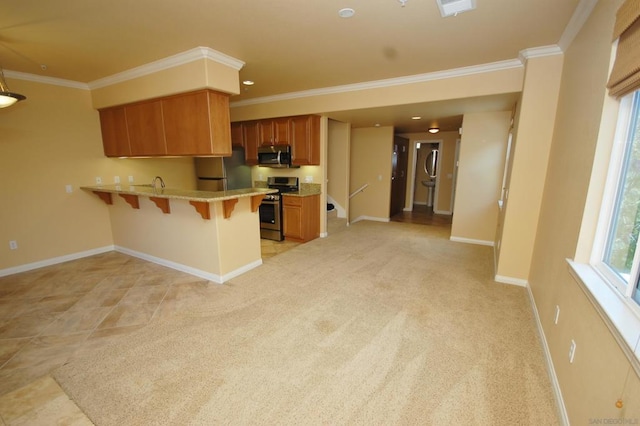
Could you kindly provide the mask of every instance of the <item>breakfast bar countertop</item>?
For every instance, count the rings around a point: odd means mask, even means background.
[[[278,192],[274,189],[264,188],[250,188],[222,191],[211,191],[189,190],[170,188],[155,188],[149,185],[123,185],[113,184],[110,185],[83,186],[81,189],[97,192],[103,192],[119,194],[125,194],[158,198],[179,199],[191,201],[208,202],[212,202],[229,200],[237,198],[249,197],[268,194]]]

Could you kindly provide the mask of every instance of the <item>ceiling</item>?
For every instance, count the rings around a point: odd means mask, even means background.
[[[201,46],[208,47],[245,62],[239,77],[256,83],[232,98],[232,102],[287,93],[421,74],[517,58],[523,49],[557,44],[581,0],[477,0],[477,9],[442,19],[435,0],[406,0],[404,7],[399,0],[241,0],[121,0],[99,1],[73,0],[3,0],[0,15],[0,66],[9,70],[87,83]],[[513,107],[516,94],[501,97],[482,99],[390,107],[328,114],[333,118],[352,122],[353,126],[392,125],[404,132],[423,131],[433,121],[457,131],[462,114],[470,109]],[[347,20],[338,16],[338,11],[346,7],[354,8],[356,14]],[[423,116],[421,121],[410,120],[415,115]]]

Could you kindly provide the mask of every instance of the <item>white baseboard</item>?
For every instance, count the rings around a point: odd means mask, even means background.
[[[228,281],[244,273],[257,267],[262,265],[262,258],[241,267],[233,271],[222,276],[222,280],[221,283]]]
[[[548,372],[556,401],[559,416],[563,425],[567,426],[570,424],[566,408],[557,376],[555,370],[546,338],[539,315],[537,307],[529,284],[527,283],[526,288],[534,315],[537,328],[542,345]]]
[[[415,202],[412,204],[418,205],[427,205],[427,204],[426,200],[425,202],[419,201],[413,201]]]
[[[218,283],[223,283],[252,269],[261,265],[262,261],[261,259],[246,265],[222,276],[204,271],[181,264],[118,246],[107,246],[66,255],[18,266],[0,270],[0,277],[11,275],[36,269],[87,257],[112,251],[116,251],[187,273]]]
[[[115,246],[115,250],[122,253],[164,266],[202,278],[203,278],[216,283],[221,284],[252,269],[261,265],[262,263],[262,259],[260,259],[235,270],[222,276],[205,271],[182,264],[133,250],[119,246]]]
[[[501,283],[514,285],[524,287],[528,287],[528,283],[529,284],[527,280],[510,277],[503,276],[499,275],[495,275],[494,280],[497,282]]]
[[[439,210],[434,210],[434,214],[447,215],[452,215],[452,213],[451,211]]]
[[[451,241],[458,242],[473,244],[488,246],[494,247],[494,241],[481,240],[458,237],[451,236],[450,239]]]
[[[104,253],[115,250],[112,244],[111,246],[107,246],[66,255],[52,258],[36,262],[0,270],[0,277],[11,275],[36,269],[82,258]]]
[[[381,222],[390,222],[390,218],[385,218],[366,216],[360,216],[351,221],[351,224],[364,220],[374,221]]]

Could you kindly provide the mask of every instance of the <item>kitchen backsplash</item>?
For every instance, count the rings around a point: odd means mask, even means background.
[[[300,188],[300,192],[311,193],[320,193],[321,189],[321,185],[320,184],[310,183],[301,183],[299,184]]]

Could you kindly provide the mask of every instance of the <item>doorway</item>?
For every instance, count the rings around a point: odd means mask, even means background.
[[[453,154],[454,148],[445,144],[442,140],[421,140],[412,142],[413,159],[410,174],[407,178],[408,192],[408,206],[403,212],[391,217],[393,222],[408,222],[416,224],[450,226],[453,218],[449,212],[449,205],[451,185],[450,184],[453,177],[453,170],[450,170],[453,164]],[[428,177],[425,169],[425,164],[427,157],[433,150],[437,150],[435,165]],[[443,187],[446,193],[441,198],[439,194]],[[442,201],[444,200],[444,213],[440,212]],[[445,185],[440,185],[440,179],[446,179]],[[425,185],[421,181],[427,181],[432,185]],[[431,188],[431,197],[429,197],[429,188]]]
[[[412,204],[416,209],[422,206],[425,211],[431,213],[438,213],[441,209],[439,197],[442,175],[441,169],[443,158],[442,140],[416,141],[414,148],[414,164],[412,180],[413,181]]]

